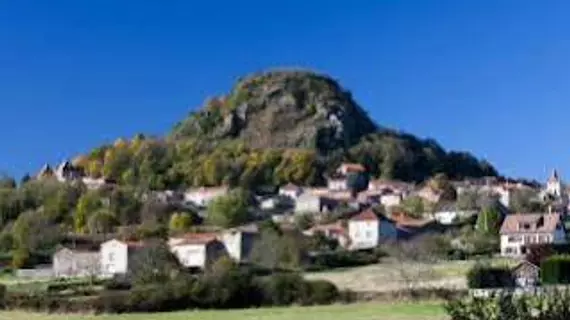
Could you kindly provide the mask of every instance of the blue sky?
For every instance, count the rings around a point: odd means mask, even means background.
[[[490,161],[504,174],[544,179],[553,166],[570,176],[570,163],[565,141],[569,138],[570,85],[570,1],[452,1],[305,1],[293,0],[276,2],[266,1],[0,1],[0,170],[18,176],[26,172],[35,172],[45,162],[56,162],[120,137],[130,137],[136,133],[163,134],[209,96],[225,93],[238,77],[254,71],[277,67],[305,67],[327,73],[340,81],[379,124],[402,129],[423,137],[435,137],[445,148],[467,150]]]

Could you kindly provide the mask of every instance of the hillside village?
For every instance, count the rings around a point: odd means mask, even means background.
[[[569,204],[568,190],[555,170],[542,187],[491,177],[451,181],[440,175],[420,184],[380,179],[370,179],[364,166],[357,163],[342,163],[333,174],[326,177],[327,185],[322,187],[302,186],[288,183],[272,191],[254,194],[254,200],[248,208],[250,214],[247,223],[230,227],[206,225],[201,229],[172,231],[164,241],[184,267],[200,270],[206,269],[221,257],[226,256],[240,263],[249,263],[257,242],[261,241],[260,223],[269,221],[306,239],[316,238],[331,241],[334,245],[311,252],[312,256],[324,253],[318,250],[354,251],[374,250],[388,243],[406,242],[425,235],[448,236],[450,249],[458,253],[473,245],[456,230],[486,226],[479,221],[488,218],[489,210],[495,210],[499,215],[496,228],[497,246],[491,245],[492,254],[524,260],[527,246],[535,244],[566,244],[565,220]],[[145,245],[145,239],[130,239],[124,236],[117,236],[116,230],[107,232],[102,240],[81,242],[76,240],[60,244],[53,255],[52,264],[45,273],[54,277],[109,276],[128,273],[130,256]],[[185,190],[161,190],[141,195],[194,213],[206,221],[210,204],[220,198],[228,196],[232,190],[229,186],[192,188]],[[90,190],[111,189],[115,187],[115,182],[101,178],[93,179],[67,160],[54,168],[46,164],[33,179],[38,180],[53,180],[63,184],[81,184]],[[539,208],[538,212],[518,211],[518,209],[530,209]]]

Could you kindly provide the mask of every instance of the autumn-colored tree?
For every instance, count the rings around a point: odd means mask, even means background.
[[[94,192],[87,192],[80,197],[77,204],[74,214],[73,218],[75,231],[79,233],[85,233],[87,230],[87,222],[89,218],[90,214],[94,212],[102,206],[101,199],[98,193]]]
[[[186,212],[176,212],[178,213],[173,213],[170,220],[169,225],[170,232],[174,233],[187,231],[192,225],[193,223],[193,219],[191,214]]]

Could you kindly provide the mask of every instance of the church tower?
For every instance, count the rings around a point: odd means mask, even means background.
[[[547,193],[551,195],[556,197],[560,197],[562,195],[562,191],[563,189],[561,180],[556,169],[554,169],[550,177],[547,182],[546,189]]]

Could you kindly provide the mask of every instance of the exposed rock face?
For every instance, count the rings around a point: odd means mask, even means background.
[[[258,148],[316,148],[322,152],[353,146],[365,135],[377,131],[376,126],[353,100],[350,93],[342,89],[338,83],[328,77],[305,71],[273,71],[250,76],[238,82],[229,95],[208,102],[205,107],[182,122],[175,129],[172,135],[176,138],[188,136],[202,135],[213,138],[241,138],[250,146]]]

